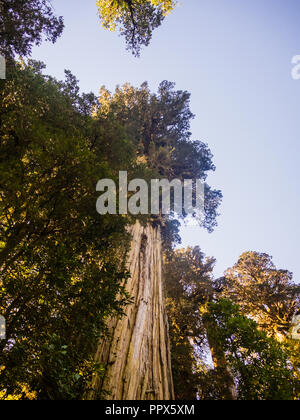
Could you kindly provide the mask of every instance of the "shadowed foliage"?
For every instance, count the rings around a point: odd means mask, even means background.
[[[54,43],[62,33],[64,26],[62,17],[56,17],[52,8],[51,1],[47,0],[0,0],[0,54],[7,58],[11,58],[15,56],[27,56],[31,54],[32,47],[41,43],[43,38]]]

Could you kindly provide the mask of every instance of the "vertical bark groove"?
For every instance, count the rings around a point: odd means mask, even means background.
[[[93,379],[93,386],[94,390],[108,391],[108,400],[170,400],[174,398],[169,339],[168,322],[165,307],[165,300],[162,273],[162,256],[160,228],[154,228],[150,225],[143,227],[137,222],[131,230],[132,236],[131,248],[128,258],[128,266],[131,276],[127,284],[127,289],[134,302],[125,309],[126,316],[120,319],[113,319],[109,321],[110,339],[99,344],[96,356],[96,360],[106,366],[106,374],[102,384],[97,377]],[[89,397],[93,400],[96,395],[94,391]]]

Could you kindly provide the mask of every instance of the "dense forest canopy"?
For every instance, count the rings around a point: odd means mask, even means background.
[[[63,18],[56,16],[51,0],[0,0],[0,53],[8,58],[16,56],[26,56],[30,55],[34,45],[40,45],[43,39],[53,42],[57,40],[62,33],[64,26]],[[114,31],[118,28],[120,35],[124,37],[126,42],[127,47],[135,56],[139,56],[141,51],[141,46],[148,46],[151,40],[153,30],[160,26],[165,17],[177,6],[177,0],[95,0],[103,27],[109,30]]]
[[[80,96],[76,78],[66,71],[66,79],[63,83],[42,74],[43,65],[32,61],[27,64],[21,63],[9,72],[7,80],[1,82],[1,130],[0,161],[1,173],[1,236],[0,249],[1,291],[0,310],[7,320],[7,342],[1,342],[1,383],[5,383],[8,395],[19,396],[33,395],[45,399],[76,398],[84,393],[83,386],[94,370],[101,367],[93,365],[92,359],[97,339],[105,333],[105,319],[114,313],[120,312],[130,297],[125,294],[123,288],[127,273],[124,263],[129,240],[125,228],[133,221],[130,217],[98,216],[96,212],[96,184],[99,179],[117,179],[119,170],[126,168],[131,177],[139,176],[147,179],[152,175],[166,176],[190,171],[190,175],[205,178],[207,171],[214,169],[208,147],[201,143],[190,143],[188,129],[191,116],[188,105],[188,93],[173,91],[174,85],[166,82],[162,83],[158,95],[151,95],[146,85],[139,89],[127,86],[111,97],[104,89],[98,99],[92,94]],[[212,229],[221,193],[215,191],[216,200],[208,198],[207,228]],[[167,247],[177,233],[176,223],[167,220],[163,223]],[[165,159],[155,160],[152,153],[164,155]],[[128,118],[132,112],[136,119]],[[185,158],[181,164],[180,155]]]
[[[30,55],[34,45],[39,45],[44,38],[54,43],[62,33],[64,26],[62,17],[56,17],[50,0],[0,0],[0,54],[7,58],[11,58],[15,56],[26,56]]]
[[[105,366],[94,361],[98,339],[108,339],[107,320],[113,317],[123,318],[125,308],[132,304],[132,297],[126,290],[126,283],[130,275],[126,261],[131,240],[127,229],[137,221],[144,225],[150,224],[162,230],[164,250],[164,275],[166,287],[175,393],[177,399],[230,400],[300,400],[300,341],[290,334],[295,317],[300,311],[299,286],[294,283],[292,273],[277,268],[268,254],[247,251],[222,278],[215,279],[213,273],[215,259],[206,257],[199,247],[174,251],[175,244],[179,242],[179,221],[172,215],[168,217],[98,215],[95,207],[97,196],[95,188],[99,179],[118,179],[119,171],[127,170],[130,178],[201,179],[205,184],[205,216],[201,226],[211,232],[217,225],[218,209],[222,199],[222,193],[209,186],[206,176],[215,169],[211,151],[206,143],[191,138],[190,125],[193,115],[190,109],[190,93],[175,89],[175,84],[163,80],[155,94],[151,92],[147,83],[135,88],[129,84],[117,87],[113,94],[103,86],[98,97],[92,93],[80,94],[78,82],[70,71],[66,71],[64,82],[44,75],[44,64],[31,60],[15,60],[16,56],[30,56],[33,45],[39,45],[43,39],[55,42],[63,31],[63,18],[55,16],[50,0],[0,0],[0,54],[5,56],[9,63],[6,80],[0,80],[0,313],[6,320],[6,339],[0,341],[0,399],[37,400],[83,399],[91,390],[91,379],[95,374],[101,379],[105,372]],[[178,3],[172,0],[98,0],[97,5],[104,28],[112,30],[119,29],[131,51],[138,56],[142,47],[149,44],[153,32]],[[99,392],[95,399],[107,397]]]
[[[201,141],[195,141],[191,140],[190,125],[191,120],[194,116],[190,109],[190,94],[185,91],[176,91],[174,83],[164,81],[160,84],[157,94],[151,93],[146,82],[139,89],[127,84],[122,87],[117,87],[113,95],[102,86],[99,101],[100,105],[98,113],[102,115],[111,115],[131,133],[138,163],[150,170],[154,178],[165,178],[169,180],[178,179],[182,180],[189,179],[206,181],[208,173],[215,170],[212,153],[206,144]],[[218,208],[222,199],[221,191],[213,190],[206,182],[205,187],[205,212],[204,217],[201,221],[202,226],[211,232],[217,224]]]
[[[300,310],[299,286],[293,283],[288,272],[276,269],[269,255],[250,252],[244,254],[234,268],[228,271],[225,278],[215,280],[212,273],[215,260],[207,257],[197,248],[178,251],[171,254],[166,263],[166,282],[168,293],[167,307],[169,313],[175,386],[175,392],[178,399],[193,399],[198,394],[201,399],[210,400],[290,400],[299,399],[300,395],[299,369],[300,349],[299,342],[291,339],[291,316]],[[212,363],[208,363],[208,352],[212,357]],[[232,280],[237,284],[231,289]],[[255,280],[249,274],[257,276]]]
[[[76,398],[93,370],[93,354],[95,343],[105,329],[104,319],[115,311],[119,311],[129,298],[122,292],[122,285],[128,273],[121,258],[127,247],[125,225],[130,221],[106,216],[100,220],[95,217],[95,185],[99,176],[113,177],[120,160],[124,157],[129,168],[134,161],[134,154],[121,128],[106,121],[102,126],[104,132],[108,132],[117,149],[115,156],[110,146],[105,154],[107,139],[98,131],[97,146],[93,146],[95,127],[89,112],[93,102],[93,96],[78,97],[76,80],[68,73],[64,83],[42,76],[40,64],[31,63],[27,65],[18,65],[1,85],[1,135],[0,155],[1,159],[1,212],[0,267],[1,275],[0,310],[7,320],[7,341],[1,341],[1,384],[5,384],[6,392],[14,396],[34,395],[46,399]],[[98,152],[101,143],[101,160]]]

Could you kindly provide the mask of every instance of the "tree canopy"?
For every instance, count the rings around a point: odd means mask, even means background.
[[[106,334],[106,320],[110,316],[122,313],[122,308],[131,301],[123,289],[128,275],[125,264],[129,238],[126,227],[137,218],[109,215],[101,216],[96,213],[96,185],[99,179],[118,179],[119,171],[127,169],[129,177],[176,176],[198,176],[205,179],[207,171],[214,169],[210,150],[201,142],[189,143],[189,120],[192,115],[188,106],[189,94],[174,90],[174,85],[167,82],[162,83],[157,94],[151,94],[146,84],[137,89],[127,86],[112,95],[102,88],[99,99],[92,94],[80,94],[76,78],[68,71],[63,82],[43,75],[44,65],[30,60],[10,68],[6,80],[0,82],[0,193],[0,222],[1,226],[0,247],[0,311],[7,320],[7,341],[0,341],[2,398],[77,399],[83,396],[89,379],[95,370],[101,375],[103,366],[95,366],[93,359],[97,340]],[[169,248],[178,230],[177,222],[166,220],[162,222],[165,246]],[[221,194],[216,192],[217,201],[209,203],[211,210],[205,226],[212,230]],[[152,221],[148,215],[142,222]],[[166,158],[157,159],[158,154]]]
[[[159,86],[157,93],[151,93],[147,83],[143,83],[138,89],[126,83],[123,87],[117,87],[113,94],[102,86],[99,99],[100,106],[98,111],[99,115],[109,115],[118,120],[130,135],[133,140],[138,163],[147,167],[155,177],[172,180],[176,178],[181,180],[188,179],[206,181],[209,171],[214,171],[213,156],[207,144],[201,141],[191,139],[190,123],[194,116],[190,109],[190,94],[185,91],[176,90],[174,83],[163,81]],[[218,209],[222,199],[222,193],[218,190],[214,190],[205,182],[205,216],[199,224],[211,232],[217,224]]]
[[[96,370],[101,374],[101,366],[95,366],[93,360],[97,341],[106,331],[105,322],[108,316],[122,313],[122,307],[130,301],[123,288],[128,274],[124,263],[128,242],[126,227],[131,220],[108,215],[101,217],[96,213],[96,184],[99,178],[117,178],[120,165],[126,164],[127,169],[135,168],[135,154],[129,139],[122,128],[108,119],[100,121],[91,117],[91,111],[96,101],[93,95],[79,95],[76,79],[68,71],[64,83],[42,75],[43,65],[31,62],[10,70],[6,81],[2,81],[0,87],[0,227],[0,311],[7,321],[6,341],[0,341],[0,381],[3,398],[72,399],[82,398],[92,373]]]
[[[27,56],[44,38],[54,43],[61,34],[64,26],[62,17],[56,17],[50,0],[0,0],[0,54],[10,60],[6,81],[0,79],[0,313],[6,321],[6,340],[0,340],[0,399],[31,400],[81,400],[90,390],[91,378],[95,373],[102,379],[106,367],[95,362],[94,355],[99,339],[108,339],[107,319],[124,316],[124,308],[133,302],[125,287],[129,275],[126,263],[130,241],[128,227],[137,220],[161,227],[164,249],[164,264],[176,399],[229,400],[300,400],[300,343],[291,336],[292,319],[300,310],[300,287],[294,283],[292,273],[277,268],[268,254],[247,251],[221,279],[213,279],[215,259],[206,257],[199,247],[173,251],[174,243],[181,241],[178,232],[180,222],[171,217],[98,215],[96,211],[96,185],[99,179],[118,179],[119,171],[127,170],[130,178],[201,179],[205,184],[205,216],[200,225],[210,232],[215,228],[222,194],[208,185],[206,176],[215,169],[212,152],[205,142],[191,139],[190,124],[193,117],[190,107],[190,93],[175,89],[175,83],[163,81],[155,94],[151,92],[147,82],[136,88],[127,83],[112,93],[102,87],[98,98],[93,93],[80,94],[78,82],[70,71],[66,71],[64,82],[43,74],[45,65],[31,60],[15,62],[15,55]],[[97,4],[103,27],[113,31],[118,28],[132,54],[138,56],[143,46],[149,45],[153,32],[177,5],[177,0],[98,0]]]
[[[26,56],[31,55],[32,47],[41,43],[44,37],[49,41],[54,43],[62,33],[64,26],[62,17],[56,17],[50,0],[0,0],[0,54],[7,58],[11,58],[15,56]]]
[[[141,46],[148,46],[151,40],[153,30],[159,27],[164,19],[177,5],[177,0],[98,0],[97,4],[103,27],[109,30],[114,31],[118,28],[121,36],[124,36],[127,47],[136,56],[140,56]]]
[[[272,336],[285,337],[289,334],[289,331],[293,317],[300,308],[300,286],[293,284],[293,274],[286,270],[280,270],[276,268],[270,256],[266,254],[255,252],[245,252],[239,259],[236,265],[225,273],[225,277],[222,282],[224,286],[223,295],[229,298],[234,302],[239,305],[243,313],[254,318],[259,325]]]
[[[197,395],[204,400],[292,400],[300,398],[299,355],[299,342],[292,340],[289,333],[292,317],[298,312],[299,287],[292,282],[291,274],[284,270],[277,270],[268,254],[246,253],[242,255],[237,265],[226,273],[227,282],[222,279],[214,280],[213,275],[214,259],[207,258],[198,247],[174,252],[166,262],[167,305],[170,323],[171,348],[176,397],[180,399],[196,399]],[[249,271],[258,276],[249,279]],[[237,284],[232,285],[229,280]]]

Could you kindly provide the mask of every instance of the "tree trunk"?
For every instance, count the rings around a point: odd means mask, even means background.
[[[154,228],[149,225],[145,228],[138,223],[131,229],[132,237],[132,242],[128,260],[128,265],[131,277],[127,284],[127,291],[133,299],[134,303],[128,306],[125,311],[126,315],[120,319],[112,319],[109,324],[110,338],[106,341],[99,343],[96,360],[107,367],[104,381],[94,377],[93,386],[94,390],[90,395],[90,399],[94,399],[97,391],[108,392],[107,400],[170,400],[174,398],[169,339],[168,323],[165,306],[164,290],[162,276],[162,254],[160,228]]]
[[[204,319],[204,324],[206,331],[209,346],[215,370],[219,377],[222,384],[222,398],[225,400],[237,400],[238,396],[235,382],[232,374],[229,368],[227,363],[225,354],[222,346],[215,337],[215,334],[219,327],[215,321],[207,319]]]
[[[4,57],[0,55],[0,80],[5,79],[6,79],[6,61]]]

